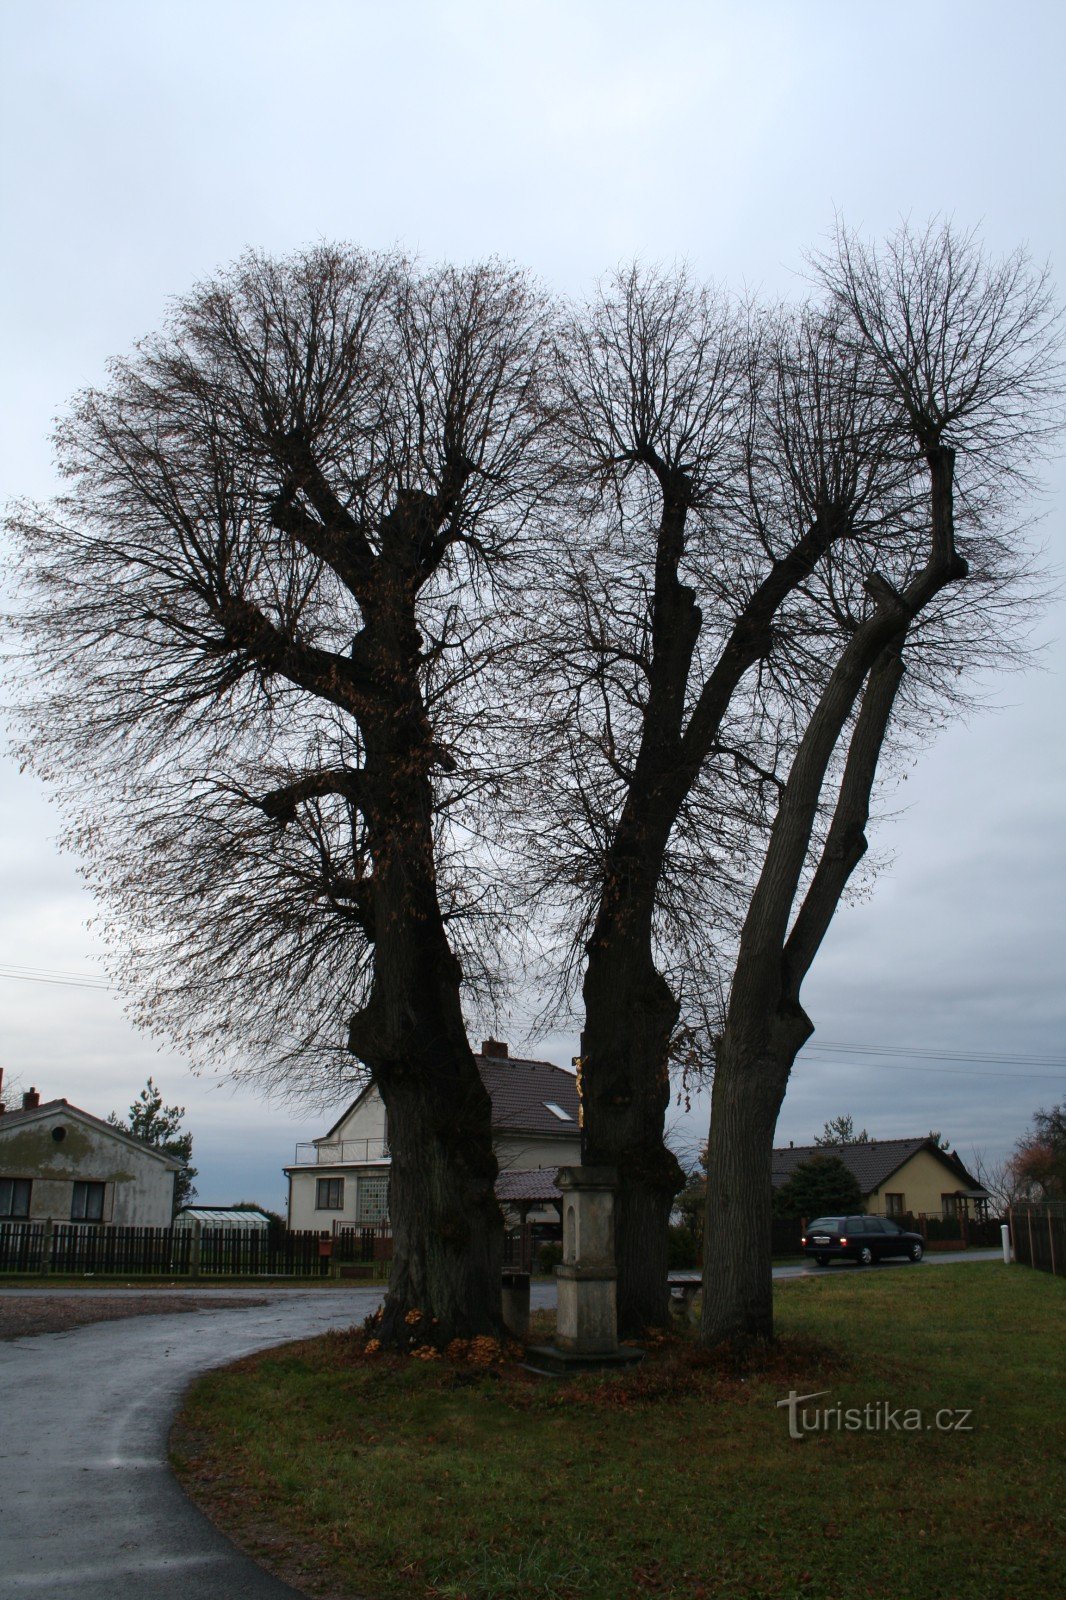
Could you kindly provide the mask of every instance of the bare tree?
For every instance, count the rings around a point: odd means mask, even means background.
[[[909,513],[907,472],[874,442],[884,425],[883,402],[858,370],[869,358],[840,337],[840,318],[817,308],[790,313],[741,308],[686,281],[633,270],[615,281],[588,313],[575,317],[561,351],[568,472],[587,510],[582,539],[562,566],[560,625],[544,642],[540,675],[553,684],[558,728],[552,766],[564,781],[549,788],[554,816],[538,826],[541,890],[571,889],[572,971],[583,971],[582,1061],[588,1159],[618,1167],[619,1312],[627,1332],[666,1316],[666,1222],[682,1176],[662,1137],[671,1059],[704,1056],[721,1027],[735,943],[788,762],[832,664],[831,647],[844,625],[834,587],[846,582],[859,548]],[[841,545],[848,550],[823,578],[815,577]]]
[[[969,394],[925,438],[881,348],[827,272],[820,301],[790,312],[740,308],[686,280],[635,269],[616,278],[588,310],[575,314],[561,344],[565,463],[574,511],[555,586],[557,627],[538,616],[538,679],[554,702],[554,730],[533,847],[539,893],[554,897],[571,938],[567,975],[582,982],[582,1057],[587,1159],[618,1167],[619,1322],[628,1333],[665,1318],[665,1221],[682,1176],[662,1137],[671,1062],[715,1053],[719,1136],[735,1152],[714,1193],[722,1230],[745,1204],[760,1215],[750,1259],[759,1282],[768,1259],[769,1179],[761,1183],[780,1095],[758,1104],[757,1074],[721,1065],[736,1044],[755,926],[784,911],[783,941],[797,890],[806,897],[789,948],[791,990],[780,999],[799,1037],[798,986],[865,851],[864,831],[877,764],[967,703],[961,672],[1007,656],[1025,578],[1004,517],[1028,455],[1040,448],[1049,419],[1051,311],[1044,286],[1017,261],[999,276],[978,265],[970,287],[1012,303],[986,332],[985,389]],[[958,429],[964,411],[971,462],[958,502],[944,428]],[[912,244],[915,253],[973,255],[949,230]],[[964,602],[952,596],[964,564],[955,547],[954,521],[963,524],[973,576]],[[984,325],[970,313],[949,361],[954,369]],[[925,321],[936,314],[914,280],[900,289]]]
[[[834,1147],[855,1143],[870,1143],[870,1138],[866,1128],[856,1133],[853,1116],[849,1113],[839,1115],[825,1122],[821,1135],[815,1137],[814,1144],[820,1146]]]
[[[916,235],[904,230],[881,251],[866,249],[844,232],[818,272],[884,411],[883,455],[911,464],[916,494],[924,481],[924,515],[903,519],[893,540],[876,542],[876,566],[839,593],[849,621],[841,646],[791,762],[764,861],[744,923],[712,1090],[702,1339],[709,1344],[772,1334],[769,1216],[772,1136],[793,1060],[814,1027],[800,1003],[801,987],[851,874],[866,851],[865,831],[880,754],[909,677],[918,707],[943,708],[951,677],[985,662],[1010,641],[1004,627],[1023,609],[1030,575],[1026,553],[1007,517],[1057,419],[1057,318],[1045,279],[1019,254],[1001,266],[989,265],[973,241],[945,228]],[[824,841],[811,858],[813,827],[834,757],[844,754]]]
[[[487,1098],[468,1044],[460,999],[464,973],[475,983],[489,917],[470,839],[489,774],[477,675],[498,648],[496,590],[521,555],[539,478],[545,305],[523,276],[499,264],[422,272],[403,259],[325,247],[279,262],[252,255],[178,304],[166,331],[114,366],[108,387],[83,394],[57,438],[70,493],[52,507],[15,516],[27,587],[19,619],[39,695],[28,711],[27,757],[60,786],[78,821],[73,840],[86,858],[144,1022],[196,1045],[270,1060],[275,1081],[331,1069],[334,1088],[352,1076],[341,1064],[344,1040],[380,1088],[389,1118],[395,1259],[383,1333],[390,1338],[417,1309],[439,1337],[497,1329],[502,1230]]]

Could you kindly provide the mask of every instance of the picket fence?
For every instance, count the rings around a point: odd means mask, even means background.
[[[0,1274],[22,1273],[91,1275],[165,1276],[199,1278],[328,1276],[334,1262],[385,1262],[391,1255],[391,1232],[386,1226],[343,1230],[332,1236],[310,1231],[291,1232],[282,1228],[255,1230],[244,1228],[144,1228],[44,1221],[0,1223]]]

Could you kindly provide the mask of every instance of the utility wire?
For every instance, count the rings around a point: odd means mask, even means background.
[[[911,1046],[874,1046],[814,1040],[811,1047],[813,1051],[858,1055],[919,1058],[923,1060],[936,1060],[1004,1064],[1022,1064],[1066,1068],[1066,1059],[1042,1054],[999,1054],[991,1052],[963,1050],[928,1050]]]
[[[106,992],[113,990],[113,986],[107,979],[63,973],[48,969],[18,967],[2,963],[0,967],[0,977],[26,981],[92,989]]]
[[[979,1077],[1021,1082],[1036,1079],[1047,1079],[1053,1081],[1062,1081],[1062,1071],[1049,1073],[1024,1070],[1017,1072],[1001,1072],[978,1070],[969,1071],[961,1067],[922,1066],[889,1061],[880,1064],[880,1070],[899,1070],[938,1075],[956,1075],[971,1078]],[[801,1060],[812,1065],[828,1065],[843,1068],[847,1063],[831,1059],[826,1059],[813,1055],[805,1055]]]

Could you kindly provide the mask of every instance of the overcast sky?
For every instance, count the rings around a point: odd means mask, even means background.
[[[941,0],[853,3],[599,3],[227,0],[36,3],[2,8],[3,426],[0,430],[0,498],[53,493],[50,421],[77,389],[104,376],[106,360],[161,323],[168,299],[251,245],[279,253],[325,238],[415,249],[430,259],[515,258],[560,291],[584,294],[603,271],[628,258],[688,262],[695,273],[774,294],[799,294],[803,255],[842,216],[873,235],[937,214],[978,226],[994,253],[1024,243],[1062,279],[1065,5]],[[891,861],[869,901],[841,912],[804,990],[818,1032],[798,1063],[779,1124],[779,1141],[809,1142],[828,1117],[847,1111],[882,1138],[941,1129],[962,1153],[1008,1150],[1038,1107],[1066,1091],[1066,852],[1064,848],[1066,608],[1060,600],[1042,619],[1040,669],[988,686],[990,711],[948,731],[920,759],[891,802],[900,814],[875,839]],[[329,1117],[274,1106],[200,1078],[125,1022],[120,997],[102,989],[9,976],[14,968],[101,981],[93,907],[54,841],[59,821],[39,787],[7,760],[0,772],[0,1066],[99,1115],[128,1106],[149,1073],[187,1110],[205,1204],[248,1198],[279,1208],[293,1143],[325,1130]],[[1050,477],[1043,534],[1060,570],[1066,550],[1062,466]],[[535,1052],[567,1064],[577,1039],[559,1034]],[[706,1107],[697,1106],[680,1131],[690,1147],[705,1136]]]

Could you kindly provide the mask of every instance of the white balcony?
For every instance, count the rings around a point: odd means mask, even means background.
[[[362,1140],[326,1141],[297,1144],[294,1165],[299,1166],[313,1166],[347,1164],[364,1164],[390,1160],[387,1142],[380,1140]]]

